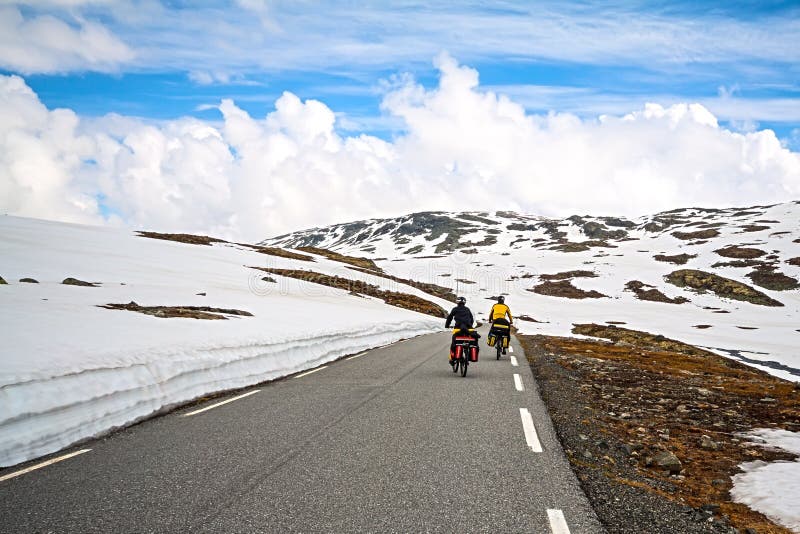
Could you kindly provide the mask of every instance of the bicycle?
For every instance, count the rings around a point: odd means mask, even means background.
[[[510,333],[508,330],[511,328],[507,325],[501,324],[493,324],[488,340],[490,346],[494,346],[496,349],[496,356],[498,361],[503,353],[505,355],[506,348],[510,343]]]
[[[478,347],[475,339],[471,336],[457,335],[455,339],[454,357],[452,361],[453,371],[455,374],[460,370],[462,378],[466,376],[468,366],[471,361],[477,361],[477,353]]]

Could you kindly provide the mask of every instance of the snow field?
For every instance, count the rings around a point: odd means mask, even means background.
[[[405,338],[439,330],[444,326],[435,318],[386,305],[380,300],[349,295],[344,291],[276,276],[278,283],[262,282],[265,273],[244,266],[264,266],[300,269],[367,279],[385,289],[403,290],[436,301],[433,297],[390,281],[342,269],[340,264],[319,258],[313,263],[264,255],[229,245],[200,246],[137,237],[127,231],[71,225],[10,217],[0,217],[0,273],[10,284],[0,287],[0,324],[4,325],[0,355],[0,466],[8,466],[56,451],[72,443],[129,424],[170,407],[212,392],[234,389],[302,371],[344,356]],[[146,306],[208,306],[249,311],[254,317],[231,316],[228,320],[165,319],[133,312],[102,309],[97,305],[133,301]],[[97,288],[64,286],[60,281],[69,276],[102,284]],[[21,277],[34,277],[40,284],[17,283]]]

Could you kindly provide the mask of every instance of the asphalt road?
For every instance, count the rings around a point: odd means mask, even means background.
[[[254,387],[256,393],[195,415],[186,414],[222,401],[225,397],[175,411],[73,449],[90,451],[20,476],[0,481],[0,533],[40,532],[438,532],[591,533],[603,531],[564,457],[520,346],[514,341],[512,352],[498,361],[484,344],[479,362],[471,365],[465,379],[453,373],[447,363],[448,333],[420,337],[339,361],[312,373]],[[522,409],[529,410],[538,441],[524,431]],[[20,467],[0,471],[0,477],[18,471]]]

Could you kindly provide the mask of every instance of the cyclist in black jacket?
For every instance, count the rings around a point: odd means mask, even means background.
[[[455,348],[455,338],[459,333],[463,335],[470,335],[476,339],[480,337],[478,333],[473,330],[474,318],[472,312],[466,305],[466,297],[458,297],[457,302],[457,306],[452,309],[446,320],[445,328],[449,328],[452,322],[455,328],[453,333],[450,350],[451,361]]]

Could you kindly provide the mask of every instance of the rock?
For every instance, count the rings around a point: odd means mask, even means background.
[[[712,486],[719,488],[723,488],[727,486],[727,481],[724,479],[713,479],[712,482]]]
[[[23,278],[19,280],[19,282],[24,283],[32,283],[36,284],[40,283],[36,280],[32,278]]]
[[[583,434],[578,434],[579,439],[582,441],[587,441],[589,439],[588,436],[587,436]]]
[[[7,283],[1,276],[0,279],[0,285],[7,285]]]
[[[679,459],[672,453],[667,450],[656,455],[653,459],[653,465],[658,468],[667,471],[672,474],[677,474],[682,470],[682,465]]]
[[[275,278],[271,277],[262,277],[261,280],[265,282],[273,283],[277,283],[277,281]]]
[[[717,450],[720,448],[720,444],[714,441],[707,435],[703,435],[700,440],[699,444],[702,449],[711,450]]]
[[[778,402],[777,399],[769,397],[765,397],[760,399],[760,402],[765,403],[771,404],[775,404]]]
[[[585,459],[590,460],[594,459],[594,455],[589,451],[588,450],[584,450],[582,454],[582,455]]]
[[[77,278],[68,277],[61,282],[65,285],[70,285],[86,287],[98,287],[97,283],[91,283],[76,279]]]
[[[630,456],[634,454],[635,452],[643,449],[643,444],[638,442],[634,442],[632,443],[627,443],[622,445],[622,449],[626,455]]]
[[[200,292],[202,293],[198,293],[195,295],[200,296],[206,296],[206,293],[204,292]]]

